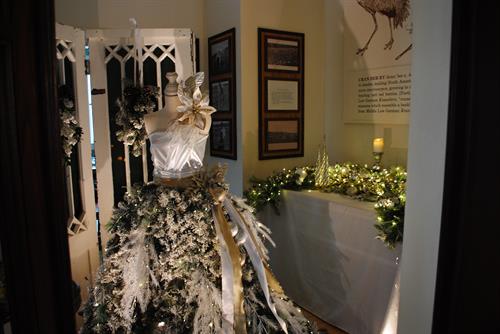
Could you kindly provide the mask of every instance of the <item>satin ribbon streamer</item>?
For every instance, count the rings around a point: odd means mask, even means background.
[[[221,247],[220,250],[222,274],[222,312],[224,321],[222,325],[225,333],[246,333],[246,327],[245,316],[243,306],[243,295],[242,276],[241,259],[238,247],[233,239],[229,225],[224,216],[222,209],[221,204],[216,204],[213,208],[213,212],[218,239]]]
[[[256,237],[247,226],[249,225],[234,206],[231,199],[226,197],[226,192],[222,189],[209,189],[216,203],[213,207],[213,213],[218,240],[221,246],[220,250],[222,274],[222,310],[224,322],[223,327],[225,333],[234,333],[241,334],[246,333],[246,320],[243,307],[242,266],[240,252],[231,232],[231,228],[224,215],[223,207],[227,210],[232,222],[236,224],[242,237],[240,239],[249,256],[257,276],[268,305],[283,331],[288,333],[285,321],[278,316],[276,308],[271,299],[269,287],[279,293],[282,293],[282,288],[272,274],[265,263],[265,258],[264,253],[259,247],[256,241]]]
[[[270,283],[272,282],[274,286],[271,286],[278,292],[282,292],[282,288],[264,263],[264,254],[258,245],[255,239],[256,237],[249,229],[247,225],[248,224],[234,206],[231,199],[226,197],[223,202],[226,209],[232,221],[236,223],[243,232],[246,237],[243,244],[249,256],[257,275],[268,305],[279,324],[282,330],[286,333],[288,333],[285,321],[278,316],[276,308],[271,299],[269,288]]]

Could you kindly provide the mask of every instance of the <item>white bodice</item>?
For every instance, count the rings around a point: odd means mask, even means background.
[[[200,170],[203,166],[203,160],[208,134],[203,134],[198,127],[188,125],[184,125],[174,120],[166,131],[153,132],[149,136],[151,147],[151,152],[154,168],[153,177],[164,178],[183,178],[194,174]]]

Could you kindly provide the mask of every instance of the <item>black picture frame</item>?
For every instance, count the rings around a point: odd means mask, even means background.
[[[283,31],[262,28],[258,28],[258,37],[259,117],[259,160],[277,159],[304,156],[304,49],[305,37],[304,33]],[[296,132],[293,136],[290,131],[286,130],[286,124],[296,124]],[[280,123],[285,132],[274,131]],[[292,141],[286,141],[292,137]]]
[[[210,155],[228,159],[237,160],[237,143],[236,124],[237,120],[236,99],[236,60],[235,47],[236,29],[233,28],[208,38],[209,70],[209,80],[210,104],[217,109],[216,113],[212,114],[213,121],[210,133]],[[222,130],[224,133],[224,143],[220,142]]]

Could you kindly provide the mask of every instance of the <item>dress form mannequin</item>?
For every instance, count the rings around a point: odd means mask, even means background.
[[[203,159],[210,126],[210,115],[216,110],[209,105],[208,95],[200,90],[204,77],[204,73],[198,73],[181,83],[177,95],[173,86],[166,90],[165,108],[146,117],[153,167],[154,182],[136,185],[118,205],[111,218],[110,229],[114,235],[108,244],[107,253],[83,311],[84,319],[82,334],[103,333],[212,333],[238,334],[249,333],[314,333],[311,325],[284,293],[280,285],[267,266],[266,240],[272,244],[267,227],[258,222],[251,209],[240,199],[230,194],[224,179],[225,168],[219,166],[211,172],[203,172]],[[181,99],[182,105],[176,108]]]
[[[161,131],[165,131],[168,127],[170,123],[176,119],[179,115],[176,108],[181,104],[177,96],[177,89],[178,85],[176,81],[178,75],[174,72],[168,72],[166,76],[168,80],[168,83],[165,88],[164,92],[165,100],[165,104],[163,108],[157,112],[150,113],[144,116],[145,125],[146,131],[149,135],[155,132]]]

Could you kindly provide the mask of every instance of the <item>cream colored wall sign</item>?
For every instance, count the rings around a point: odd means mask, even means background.
[[[268,110],[298,110],[298,81],[272,80],[267,80],[268,94]]]
[[[401,124],[408,124],[411,98],[411,78],[412,22],[410,0],[390,1],[358,1],[345,1],[344,10],[345,29],[344,36],[344,107],[343,120],[347,123]]]

